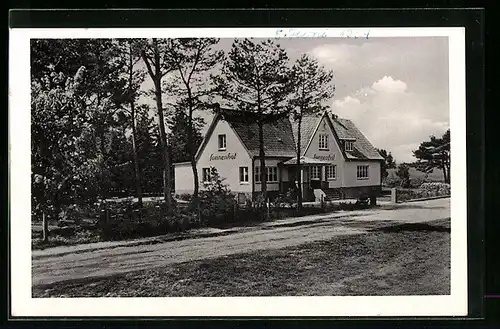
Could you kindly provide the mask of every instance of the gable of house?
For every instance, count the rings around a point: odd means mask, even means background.
[[[223,119],[220,115],[216,114],[213,119],[199,148],[196,155],[197,162],[202,162],[204,163],[221,159],[228,159],[245,158],[245,160],[250,158],[250,154],[242,141],[234,129],[229,122]],[[224,135],[226,146],[223,150],[219,148],[219,135]]]
[[[343,156],[348,160],[384,160],[375,148],[354,124],[351,120],[339,118],[330,112],[322,113],[304,116],[302,123],[301,136],[300,142],[301,148],[301,152],[304,156],[308,152],[308,148],[312,141],[319,127],[324,127],[324,118],[327,118],[327,122],[329,123],[336,142]],[[345,147],[344,143],[346,140],[354,142],[352,151],[345,151]],[[293,130],[295,141],[298,137],[298,124],[294,123]]]
[[[323,115],[316,120],[316,126],[313,133],[304,150],[304,156],[312,159],[323,160],[332,163],[337,163],[343,160],[344,156],[331,125],[327,116]]]

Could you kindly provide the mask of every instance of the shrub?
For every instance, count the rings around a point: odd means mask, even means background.
[[[59,220],[64,221],[70,221],[75,223],[78,224],[81,222],[82,216],[82,210],[78,205],[74,204],[70,204],[62,210],[59,214]]]
[[[220,223],[226,221],[234,221],[234,209],[236,206],[236,202],[235,197],[224,182],[224,179],[220,177],[216,169],[212,167],[210,171],[210,180],[203,184],[204,189],[200,190],[198,204],[193,205],[199,209],[200,217],[201,224],[211,224]]]
[[[410,186],[408,187],[415,188],[419,188],[422,184],[426,182],[426,176],[417,176],[419,177],[412,178],[410,182]]]
[[[427,183],[423,183],[419,188],[420,192],[431,194],[428,196],[437,196],[450,195],[451,190],[450,188],[450,184],[438,182],[429,182]]]
[[[420,187],[416,189],[398,189],[397,194],[397,201],[400,202],[429,197],[442,196],[446,196],[450,195],[451,191],[450,189],[450,185],[446,183],[436,182],[428,182],[420,185]]]
[[[293,207],[296,202],[296,194],[294,190],[293,189],[289,189],[286,193],[281,193],[273,200],[272,205],[273,207],[278,208],[283,208],[281,207],[289,208],[293,208]]]
[[[401,180],[396,176],[390,176],[385,179],[385,185],[392,188],[395,187],[400,186],[401,182]]]
[[[408,166],[404,164],[400,164],[397,169],[396,175],[397,175],[400,180],[400,187],[405,188],[411,187],[410,186],[411,180],[410,182],[409,168]]]
[[[184,193],[182,194],[176,195],[176,198],[180,200],[187,201],[191,201],[192,199],[192,195],[188,193]]]

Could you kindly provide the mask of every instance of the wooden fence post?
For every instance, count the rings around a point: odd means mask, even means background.
[[[270,218],[270,200],[268,197],[267,204],[267,220],[271,219]]]
[[[397,204],[397,189],[395,188],[391,188],[391,203],[395,204],[396,202]]]

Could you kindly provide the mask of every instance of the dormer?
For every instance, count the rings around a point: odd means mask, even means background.
[[[348,152],[353,151],[354,149],[354,145],[355,139],[353,138],[346,138],[342,139],[344,146],[344,150]]]

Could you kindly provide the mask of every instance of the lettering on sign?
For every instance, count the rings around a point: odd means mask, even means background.
[[[314,154],[313,157],[315,159],[317,159],[325,161],[334,161],[335,159],[335,154],[324,155],[320,155]]]
[[[211,153],[209,161],[224,160],[232,160],[236,159],[236,153],[226,153],[228,154],[220,155],[216,155],[212,154]]]

